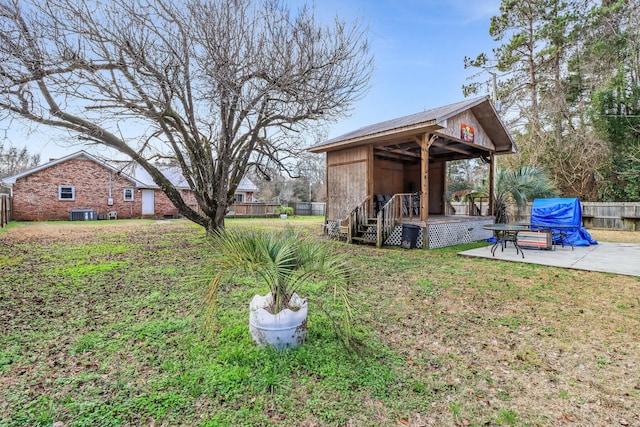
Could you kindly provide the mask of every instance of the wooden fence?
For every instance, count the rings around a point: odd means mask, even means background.
[[[452,215],[477,216],[487,216],[489,209],[489,203],[484,199],[479,199],[475,200],[471,200],[463,202],[450,202],[447,206],[447,208],[452,208],[454,212]]]
[[[7,223],[11,221],[11,197],[7,194],[0,194],[0,228],[4,228]]]
[[[231,206],[227,217],[273,217],[277,216],[276,209],[280,204],[264,203],[236,203]]]
[[[582,202],[583,220],[583,224],[586,229],[591,228],[610,229],[632,231],[640,231],[640,202]],[[531,208],[531,204],[528,204],[524,214],[518,217],[518,221],[529,222]]]
[[[585,228],[622,230],[631,231],[640,231],[640,202],[581,202],[583,214],[583,224]],[[454,215],[469,215],[470,208],[468,202],[451,202],[451,206],[455,211]],[[531,203],[529,203],[523,211],[515,214],[515,221],[522,222],[530,222]],[[480,208],[476,202],[476,208],[482,210],[482,215],[487,215],[488,206],[486,203]]]
[[[321,202],[298,202],[293,204],[294,212],[296,215],[317,216],[324,216],[325,212],[326,204]]]

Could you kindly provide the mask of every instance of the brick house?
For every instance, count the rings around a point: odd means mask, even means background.
[[[13,201],[13,220],[20,221],[125,218],[174,218],[178,216],[178,212],[169,199],[142,168],[119,165],[114,162],[105,162],[83,151],[75,153],[49,162],[3,179],[2,184],[10,188]],[[167,166],[163,171],[181,193],[186,204],[197,210],[196,199],[180,172],[179,168]]]

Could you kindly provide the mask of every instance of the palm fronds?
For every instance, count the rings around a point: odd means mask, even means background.
[[[274,300],[271,310],[274,314],[288,307],[292,295],[307,281],[323,284],[332,290],[333,298],[341,302],[346,327],[351,324],[352,314],[348,293],[348,286],[352,278],[352,273],[347,263],[323,241],[303,236],[293,228],[288,227],[283,231],[268,231],[253,229],[226,229],[215,232],[211,241],[217,273],[212,283],[207,304],[210,308],[213,303],[213,296],[221,283],[231,283],[240,276],[254,280],[258,291],[260,286],[268,287]]]

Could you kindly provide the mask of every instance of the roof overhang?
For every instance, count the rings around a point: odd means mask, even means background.
[[[12,186],[19,179],[27,176],[73,159],[86,160],[90,160],[111,171],[120,175],[127,180],[133,183],[137,187],[144,187],[145,184],[126,174],[122,173],[121,170],[98,158],[82,150],[71,154],[23,171],[15,175],[3,178],[2,183]]]
[[[396,157],[404,155],[411,157],[419,153],[419,142],[426,133],[436,137],[429,151],[430,157],[449,160],[482,157],[492,154],[501,154],[514,153],[516,149],[514,142],[489,99],[485,96],[410,115],[367,126],[356,130],[309,148],[308,151],[315,153],[327,152],[365,145],[374,145],[374,154]],[[448,120],[466,111],[470,111],[493,144],[492,148],[473,144],[451,136],[442,131],[447,128]]]

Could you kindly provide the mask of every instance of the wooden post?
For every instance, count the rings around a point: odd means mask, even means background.
[[[7,208],[6,203],[6,196],[4,195],[0,195],[0,228],[3,228],[8,221],[6,215]]]
[[[426,222],[428,218],[429,183],[429,148],[437,136],[433,135],[429,138],[427,133],[422,135],[421,144],[421,183],[420,216],[420,221]]]
[[[373,147],[372,145],[367,148],[366,176],[366,186],[365,190],[366,194],[365,197],[370,197],[371,199],[368,208],[369,212],[373,212],[373,207],[375,202],[374,197],[374,160]]]
[[[328,224],[329,218],[328,220],[327,214],[329,206],[330,201],[329,196],[329,172],[328,157],[328,153],[324,153],[325,165],[325,210],[324,214],[325,218],[324,221],[325,225]],[[339,220],[340,219],[334,218],[335,219]]]
[[[489,183],[489,201],[488,212],[490,216],[494,216],[494,199],[495,185],[496,165],[496,161],[494,153],[490,153],[490,160]]]
[[[383,232],[382,234],[383,218],[383,214],[381,210],[377,215],[376,237],[376,244],[377,248],[381,248],[384,242],[382,240]]]

